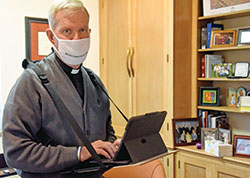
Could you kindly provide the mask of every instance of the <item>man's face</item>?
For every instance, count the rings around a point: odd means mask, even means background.
[[[88,25],[89,23],[89,18],[86,12],[82,9],[73,10],[73,11],[68,9],[64,9],[58,11],[55,16],[55,23],[54,28],[53,30],[55,34],[59,39],[72,40],[77,40],[85,38],[89,38],[90,32]],[[50,40],[55,46],[58,50],[58,41],[50,31],[48,33]]]

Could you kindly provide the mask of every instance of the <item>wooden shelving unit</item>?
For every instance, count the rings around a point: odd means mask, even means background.
[[[192,39],[194,39],[192,46],[193,81],[192,85],[194,89],[195,93],[191,98],[195,98],[193,102],[194,113],[199,110],[210,111],[221,111],[226,112],[232,133],[232,138],[236,135],[249,135],[250,111],[241,110],[241,108],[225,106],[228,102],[228,91],[229,87],[237,88],[242,87],[246,88],[248,92],[250,89],[250,78],[236,78],[232,79],[224,78],[201,78],[201,60],[204,55],[209,54],[217,54],[223,56],[225,63],[248,62],[250,61],[249,51],[250,49],[250,45],[218,48],[200,49],[200,37],[202,28],[206,27],[207,23],[213,22],[219,24],[223,24],[225,30],[242,28],[250,26],[250,9],[234,12],[216,15],[202,17],[202,6],[203,0],[192,0],[193,6]],[[241,157],[230,156],[226,157],[217,157],[208,153],[203,149],[198,149],[194,146],[184,146],[180,147],[177,147],[178,152],[176,155],[176,177],[180,178],[184,177],[188,178],[197,177],[201,178],[230,177],[249,178],[250,172],[250,159]],[[199,96],[199,87],[206,87],[204,86],[219,87],[220,89],[221,98],[220,102],[224,106],[198,106]]]
[[[250,49],[250,46],[248,45],[244,46],[238,46],[230,47],[220,48],[216,48],[202,49],[198,49],[198,52],[206,52],[221,51],[225,51],[240,50],[246,50]]]
[[[236,108],[227,106],[219,106],[215,107],[211,106],[198,106],[198,109],[207,110],[222,111],[226,112],[239,113],[250,113],[250,111],[241,110],[240,108]]]
[[[233,79],[223,78],[198,78],[198,81],[212,81],[216,82],[217,81],[232,82],[250,82],[250,78],[241,78],[235,79],[231,78]]]
[[[197,24],[198,30],[193,32],[196,32],[197,38],[197,49],[194,60],[199,61],[202,55],[207,54],[219,54],[224,55],[226,52],[226,62],[234,63],[245,59],[246,63],[249,61],[248,50],[250,49],[250,45],[219,48],[199,49],[200,42],[199,33],[200,29],[205,26],[207,22],[212,22],[224,24],[225,29],[235,28],[234,29],[250,26],[250,23],[247,22],[245,18],[250,19],[250,10],[244,10],[240,11],[221,14],[208,16],[201,16],[202,12],[201,1],[197,0],[199,9],[197,10],[198,16]],[[232,79],[226,78],[201,78],[199,73],[200,63],[196,61],[198,70],[197,77],[197,86],[208,86],[206,85],[220,87],[224,88],[220,91],[226,92],[229,85],[230,86],[238,87],[241,86],[245,86],[249,91],[250,87],[250,78],[230,78]],[[197,109],[206,110],[222,111],[232,113],[236,113],[240,114],[245,113],[249,115],[250,111],[245,111],[235,107],[221,106],[217,107],[205,106],[197,106]]]
[[[243,10],[241,11],[233,12],[221,14],[208,16],[202,16],[198,17],[199,22],[200,21],[207,20],[211,20],[215,19],[219,20],[223,20],[235,18],[246,16],[250,15],[250,10]]]

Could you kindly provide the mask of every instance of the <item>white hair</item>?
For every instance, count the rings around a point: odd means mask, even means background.
[[[87,14],[89,18],[89,14],[87,10],[84,6],[81,0],[56,0],[51,6],[49,10],[48,20],[50,28],[53,29],[55,24],[55,16],[58,11],[64,9],[70,9],[74,10],[79,9],[83,9]]]

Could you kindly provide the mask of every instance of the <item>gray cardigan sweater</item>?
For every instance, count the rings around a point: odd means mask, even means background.
[[[22,177],[58,177],[54,173],[79,163],[77,156],[77,147],[81,142],[76,135],[70,126],[62,123],[56,108],[47,91],[41,83],[34,71],[30,69],[26,69],[19,78],[11,90],[4,108],[3,121],[3,140],[4,154],[7,164],[11,167],[21,170]],[[38,64],[46,74],[54,90],[56,91],[72,114],[74,118],[81,128],[86,134],[91,142],[99,139],[109,141],[115,141],[114,131],[111,125],[111,116],[109,106],[109,101],[101,89],[95,87],[83,67],[81,68],[83,77],[84,97],[84,103],[82,100],[73,84],[55,59],[55,54],[53,53],[38,63]],[[51,137],[56,144],[50,145],[43,145],[41,133],[45,133]],[[95,76],[99,82],[103,85],[98,77]]]

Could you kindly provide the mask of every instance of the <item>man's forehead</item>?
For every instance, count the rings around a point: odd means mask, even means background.
[[[55,24],[58,25],[60,24],[60,26],[76,25],[77,26],[88,26],[89,20],[89,18],[86,12],[82,9],[62,9],[57,12],[55,16]]]
[[[78,9],[64,9],[58,10],[56,14],[55,15],[55,20],[60,21],[60,20],[64,21],[65,19],[72,20],[70,19],[74,20],[71,18],[77,17],[77,20],[83,20],[88,21],[89,19],[88,15],[85,10],[81,8],[76,8]]]

